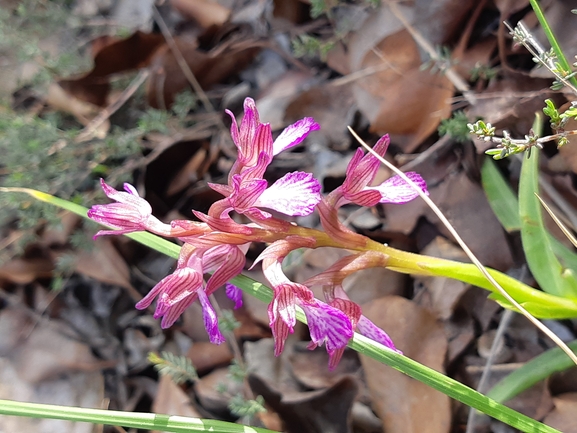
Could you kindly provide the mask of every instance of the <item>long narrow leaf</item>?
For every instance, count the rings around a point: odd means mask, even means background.
[[[43,418],[87,422],[141,429],[178,433],[201,432],[228,433],[276,433],[270,430],[250,427],[223,421],[150,413],[138,413],[62,406],[20,402],[8,400],[0,400],[0,414],[7,415],[24,416],[34,418]]]
[[[487,157],[484,162],[481,171],[482,186],[484,190],[491,208],[499,221],[506,231],[510,233],[521,229],[521,222],[519,216],[519,211],[517,198],[510,186],[496,166],[493,158]]]
[[[511,373],[501,380],[488,392],[487,396],[501,403],[504,403],[540,381],[546,379],[554,373],[566,370],[575,365],[572,361],[561,349],[556,347],[545,352],[534,358],[515,371]],[[567,344],[577,354],[577,340]]]
[[[533,152],[530,158],[525,158],[522,165],[519,188],[519,210],[522,228],[521,233],[523,248],[529,268],[534,277],[544,291],[561,297],[572,298],[577,298],[577,281],[573,272],[569,268],[564,268],[554,254],[549,235],[544,225],[541,206],[536,196],[538,192],[538,166],[539,152]]]
[[[495,161],[491,158],[487,158],[483,164],[481,172],[482,180],[482,185],[491,207],[497,218],[506,231],[510,233],[521,230],[521,221],[519,215],[519,207],[518,200],[512,189],[496,166]],[[577,254],[549,233],[548,235],[552,250],[562,266],[568,268],[577,274]]]

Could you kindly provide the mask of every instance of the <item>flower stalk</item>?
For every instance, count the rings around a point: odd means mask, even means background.
[[[324,344],[329,355],[329,368],[335,367],[355,330],[374,339],[393,351],[398,351],[384,330],[380,330],[363,315],[360,307],[351,301],[342,287],[343,279],[358,270],[379,266],[408,274],[452,277],[491,290],[496,301],[508,308],[516,309],[515,304],[492,284],[475,266],[404,252],[376,242],[345,227],[339,220],[338,209],[345,205],[373,206],[380,203],[404,204],[420,195],[409,182],[428,195],[425,180],[416,173],[397,175],[377,185],[372,184],[390,141],[387,135],[383,136],[368,154],[359,148],[349,163],[343,184],[323,197],[320,184],[311,174],[303,172],[288,173],[270,186],[264,175],[274,156],[301,143],[310,132],[320,128],[312,118],[305,118],[288,127],[273,141],[270,125],[261,123],[254,101],[248,97],[244,105],[245,114],[239,126],[232,114],[231,136],[238,150],[238,158],[231,170],[227,184],[208,184],[224,197],[212,205],[206,214],[192,210],[199,221],[177,220],[167,224],[152,216],[152,208],[133,186],[125,184],[124,191],[118,191],[101,181],[104,191],[115,203],[94,206],[88,213],[89,217],[114,229],[97,232],[96,236],[126,234],[145,230],[161,236],[175,238],[183,242],[175,272],[161,280],[135,307],[145,309],[156,303],[154,317],[160,319],[162,328],[170,327],[192,303],[198,301],[202,307],[205,326],[211,342],[219,344],[225,340],[218,327],[217,316],[208,296],[241,273],[246,263],[245,255],[250,245],[255,242],[268,244],[253,266],[262,263],[263,271],[273,290],[273,297],[268,310],[271,329],[275,340],[275,354],[279,355],[289,334],[293,332],[296,321],[296,310],[299,306],[306,315],[311,336],[310,349]],[[574,300],[561,298],[538,291],[493,270],[490,274],[500,284],[507,287],[507,292],[525,308],[536,315],[558,318],[577,317],[577,304]],[[351,251],[350,255],[304,283],[291,281],[283,272],[282,262],[291,251],[301,248],[316,248],[335,247]],[[275,215],[306,216],[317,210],[323,230],[299,226]],[[313,285],[323,286],[324,301],[315,298],[311,289]],[[238,292],[228,284],[225,292],[238,304]],[[243,224],[235,221],[234,214],[244,215],[251,222]],[[213,274],[205,281],[204,274]]]

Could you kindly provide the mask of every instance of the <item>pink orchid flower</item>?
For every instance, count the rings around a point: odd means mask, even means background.
[[[369,186],[376,175],[381,162],[371,153],[364,154],[363,148],[359,148],[347,166],[346,177],[342,185],[330,194],[328,200],[337,208],[348,203],[353,203],[363,206],[371,207],[379,203],[390,203],[401,204],[406,203],[416,198],[418,194],[413,188],[398,175],[392,177],[377,186]],[[390,143],[389,135],[387,134],[377,141],[373,149],[377,154],[383,157]],[[419,186],[424,193],[428,194],[426,183],[420,175],[414,172],[406,172],[406,176]]]
[[[288,173],[269,187],[263,176],[274,156],[301,143],[309,133],[320,128],[313,118],[307,117],[289,126],[273,141],[270,125],[261,123],[255,102],[250,98],[246,98],[244,105],[244,116],[239,127],[233,114],[227,110],[232,119],[231,134],[238,151],[238,157],[230,172],[228,185],[208,184],[212,188],[226,197],[222,200],[214,204],[210,212],[211,216],[219,218],[227,215],[232,210],[258,220],[270,219],[271,214],[259,209],[264,208],[271,209],[290,216],[303,216],[311,214],[321,199],[321,185],[311,174],[303,172]]]

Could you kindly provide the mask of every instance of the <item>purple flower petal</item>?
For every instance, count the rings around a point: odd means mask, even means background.
[[[204,323],[207,332],[209,336],[210,342],[214,344],[220,344],[225,341],[225,340],[219,329],[218,324],[218,318],[214,309],[209,300],[207,295],[201,288],[197,293],[199,301],[202,307]]]
[[[241,273],[244,267],[246,260],[245,255],[237,246],[231,245],[221,245],[226,247],[225,254],[222,254],[219,266],[212,275],[207,282],[206,289],[207,294],[211,294],[218,288],[225,284],[229,280]],[[211,269],[207,267],[204,271],[208,271]]]
[[[116,228],[118,230],[103,230],[98,232],[95,237],[103,235],[116,235],[139,231],[148,230],[160,235],[171,236],[171,226],[163,223],[152,215],[152,209],[149,203],[144,199],[139,196],[136,190],[132,185],[125,183],[124,188],[127,192],[118,191],[107,184],[101,178],[101,186],[106,195],[111,199],[118,202],[102,205],[94,205],[87,213],[88,217],[100,223]]]
[[[334,351],[345,347],[350,339],[353,335],[353,330],[351,322],[345,313],[320,301],[314,301],[310,303],[299,304],[303,309],[307,318],[308,325],[312,341],[315,345],[319,346],[325,343],[328,354]]]
[[[151,304],[155,297],[159,296],[159,303],[162,303],[166,306],[161,308],[161,311],[177,302],[181,299],[194,292],[202,285],[203,281],[202,274],[191,268],[182,268],[167,276],[154,286],[154,288],[141,300],[136,304],[136,308],[140,310],[148,308]]]
[[[398,353],[402,354],[403,353],[396,348],[392,340],[383,330],[378,327],[371,321],[363,315],[360,318],[357,324],[356,330],[358,332],[366,337],[371,339]]]
[[[237,309],[242,307],[243,303],[242,294],[242,290],[238,287],[231,283],[226,283],[225,288],[226,296],[234,302],[234,309]]]
[[[276,210],[286,215],[295,216],[303,216],[311,214],[322,198],[320,192],[321,187],[318,181],[314,178],[312,174],[303,172],[289,173],[278,180],[261,194],[255,205],[264,207]]]
[[[363,150],[359,147],[347,167],[346,177],[341,187],[342,193],[345,195],[356,193],[360,191],[372,181],[376,174],[380,163],[371,153],[364,155]]]
[[[418,197],[418,193],[414,190],[412,186],[405,182],[398,174],[385,181],[380,185],[371,189],[379,191],[381,194],[381,198],[380,203],[390,203],[401,204],[406,203]],[[405,173],[407,177],[419,186],[424,193],[428,195],[426,183],[420,175],[414,172]]]
[[[251,208],[267,188],[267,181],[263,179],[256,179],[245,182],[242,181],[241,175],[235,175],[233,178],[233,192],[228,198],[231,205],[237,213],[241,213],[250,208]]]
[[[283,151],[293,147],[301,143],[307,136],[310,132],[321,129],[320,128],[319,124],[315,122],[313,118],[309,117],[305,117],[284,129],[274,142],[272,149],[273,156],[278,154]]]

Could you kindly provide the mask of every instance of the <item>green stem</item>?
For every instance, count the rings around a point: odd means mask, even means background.
[[[530,0],[530,3],[538,20],[540,24],[543,29],[546,36],[553,49],[561,67],[569,74],[572,70],[570,65],[566,58],[562,49],[556,37],[548,23],[544,14],[537,0]],[[577,86],[577,78],[573,76],[568,79],[574,86]]]
[[[275,433],[270,430],[245,426],[222,421],[149,413],[138,413],[71,407],[43,404],[29,403],[6,400],[0,400],[0,414],[5,415],[24,416],[32,418],[45,418],[113,425],[140,429],[155,430],[178,433],[201,432],[242,433]]]

